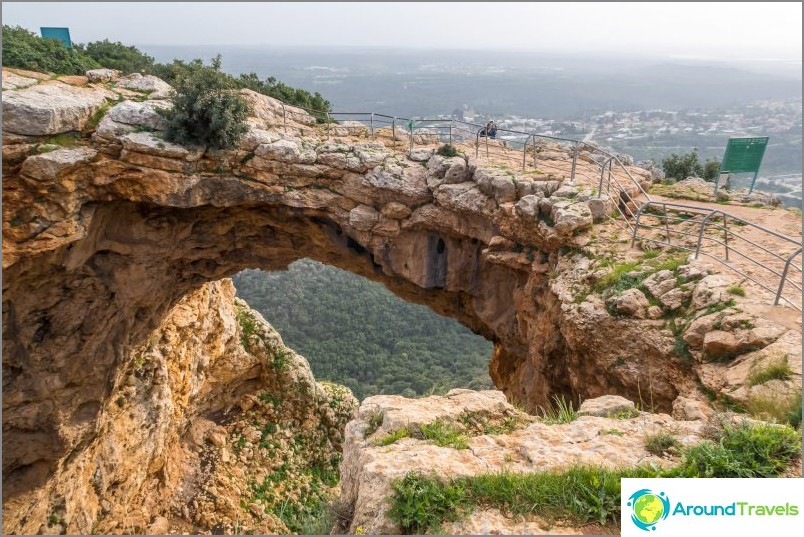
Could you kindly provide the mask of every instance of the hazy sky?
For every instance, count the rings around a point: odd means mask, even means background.
[[[69,26],[74,42],[84,42],[108,38],[132,44],[208,44],[333,45],[446,48],[524,49],[560,52],[608,52],[724,59],[773,59],[802,60],[802,3],[372,3],[89,3],[69,2],[45,3],[3,2],[3,24],[21,25],[37,32],[40,26]]]

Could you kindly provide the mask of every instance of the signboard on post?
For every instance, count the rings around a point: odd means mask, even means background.
[[[40,27],[40,30],[42,38],[47,38],[56,39],[62,42],[62,43],[66,48],[70,49],[72,48],[72,44],[69,31],[69,28],[61,27]]]
[[[715,180],[715,195],[717,191],[721,174],[736,173],[754,173],[750,189],[752,193],[766,148],[768,143],[769,137],[747,137],[743,138],[730,138],[728,142],[722,162],[720,166],[718,174]]]

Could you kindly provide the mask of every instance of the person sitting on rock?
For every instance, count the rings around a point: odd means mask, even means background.
[[[487,129],[488,135],[491,139],[495,139],[496,137],[497,130],[497,126],[495,122],[494,121],[490,121],[487,126]]]

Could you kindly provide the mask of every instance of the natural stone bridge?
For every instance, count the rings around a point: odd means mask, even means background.
[[[255,111],[242,147],[233,151],[206,151],[166,143],[154,133],[163,127],[155,108],[167,104],[126,88],[132,81],[78,86],[47,80],[22,90],[4,91],[3,354],[4,382],[3,410],[4,474],[45,469],[86,441],[121,364],[180,298],[205,282],[221,279],[246,268],[282,269],[299,258],[311,258],[381,282],[399,296],[453,318],[495,343],[489,371],[497,387],[532,411],[558,392],[574,398],[617,393],[639,400],[649,385],[654,406],[668,410],[677,395],[695,389],[693,374],[666,363],[673,336],[657,337],[659,328],[643,329],[637,320],[612,317],[600,303],[573,304],[555,278],[575,249],[586,244],[593,217],[606,211],[587,189],[564,184],[561,177],[478,165],[471,159],[438,157],[426,139],[409,153],[389,149],[390,139],[329,138],[303,110],[292,110],[285,130],[278,101],[244,90]],[[82,130],[104,102],[121,98],[96,126],[91,142],[36,155],[47,135]],[[628,368],[609,367],[618,355],[630,358]]]

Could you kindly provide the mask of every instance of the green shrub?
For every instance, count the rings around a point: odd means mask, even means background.
[[[746,294],[745,290],[742,286],[738,285],[731,285],[727,290],[728,293],[735,295],[744,297]]]
[[[84,46],[77,47],[86,55],[104,67],[115,69],[127,74],[135,72],[143,73],[147,73],[151,71],[154,65],[154,58],[142,52],[134,46],[128,46],[118,42],[112,42],[107,39],[102,41],[97,41],[88,43]]]
[[[460,155],[460,152],[453,146],[449,144],[444,144],[436,150],[436,154],[445,157],[454,157]]]
[[[801,439],[799,434],[790,427],[763,423],[751,424],[746,422],[738,425],[725,425],[713,440],[706,440],[683,451],[684,460],[681,465],[669,473],[668,477],[775,477],[784,471],[793,460],[801,457]]]
[[[647,436],[645,440],[645,446],[647,451],[657,456],[661,456],[675,451],[679,448],[680,444],[678,440],[671,434],[664,432],[659,433]]]
[[[704,165],[703,177],[705,181],[713,182],[718,177],[720,168],[720,161],[716,159],[707,159]]]
[[[211,67],[203,66],[178,77],[174,82],[175,93],[172,98],[173,108],[160,110],[167,120],[165,135],[167,140],[185,145],[207,146],[214,149],[234,149],[248,129],[245,120],[251,111],[247,102],[238,92],[231,78],[220,71],[220,56],[213,61]]]
[[[410,428],[404,427],[390,432],[384,436],[373,440],[371,444],[376,447],[387,446],[392,444],[403,438],[411,437],[411,433]]]
[[[3,25],[2,38],[3,42],[2,59],[3,66],[57,74],[82,75],[88,70],[102,67],[95,60],[81,52],[78,48],[68,49],[59,40],[42,38],[19,26],[14,27]]]
[[[771,380],[787,380],[791,378],[792,372],[788,364],[787,354],[769,363],[762,368],[752,373],[749,378],[749,385],[752,386],[762,384]]]
[[[694,150],[688,154],[680,155],[673,153],[662,161],[662,166],[667,178],[673,178],[677,180],[682,180],[690,176],[699,177],[704,174],[704,169],[699,160],[697,150]]]
[[[406,534],[421,534],[433,529],[437,534],[442,523],[448,521],[457,521],[470,507],[467,491],[460,483],[443,483],[433,478],[424,477],[414,473],[408,473],[403,479],[394,481],[392,485],[392,505],[388,515],[402,530]]]

